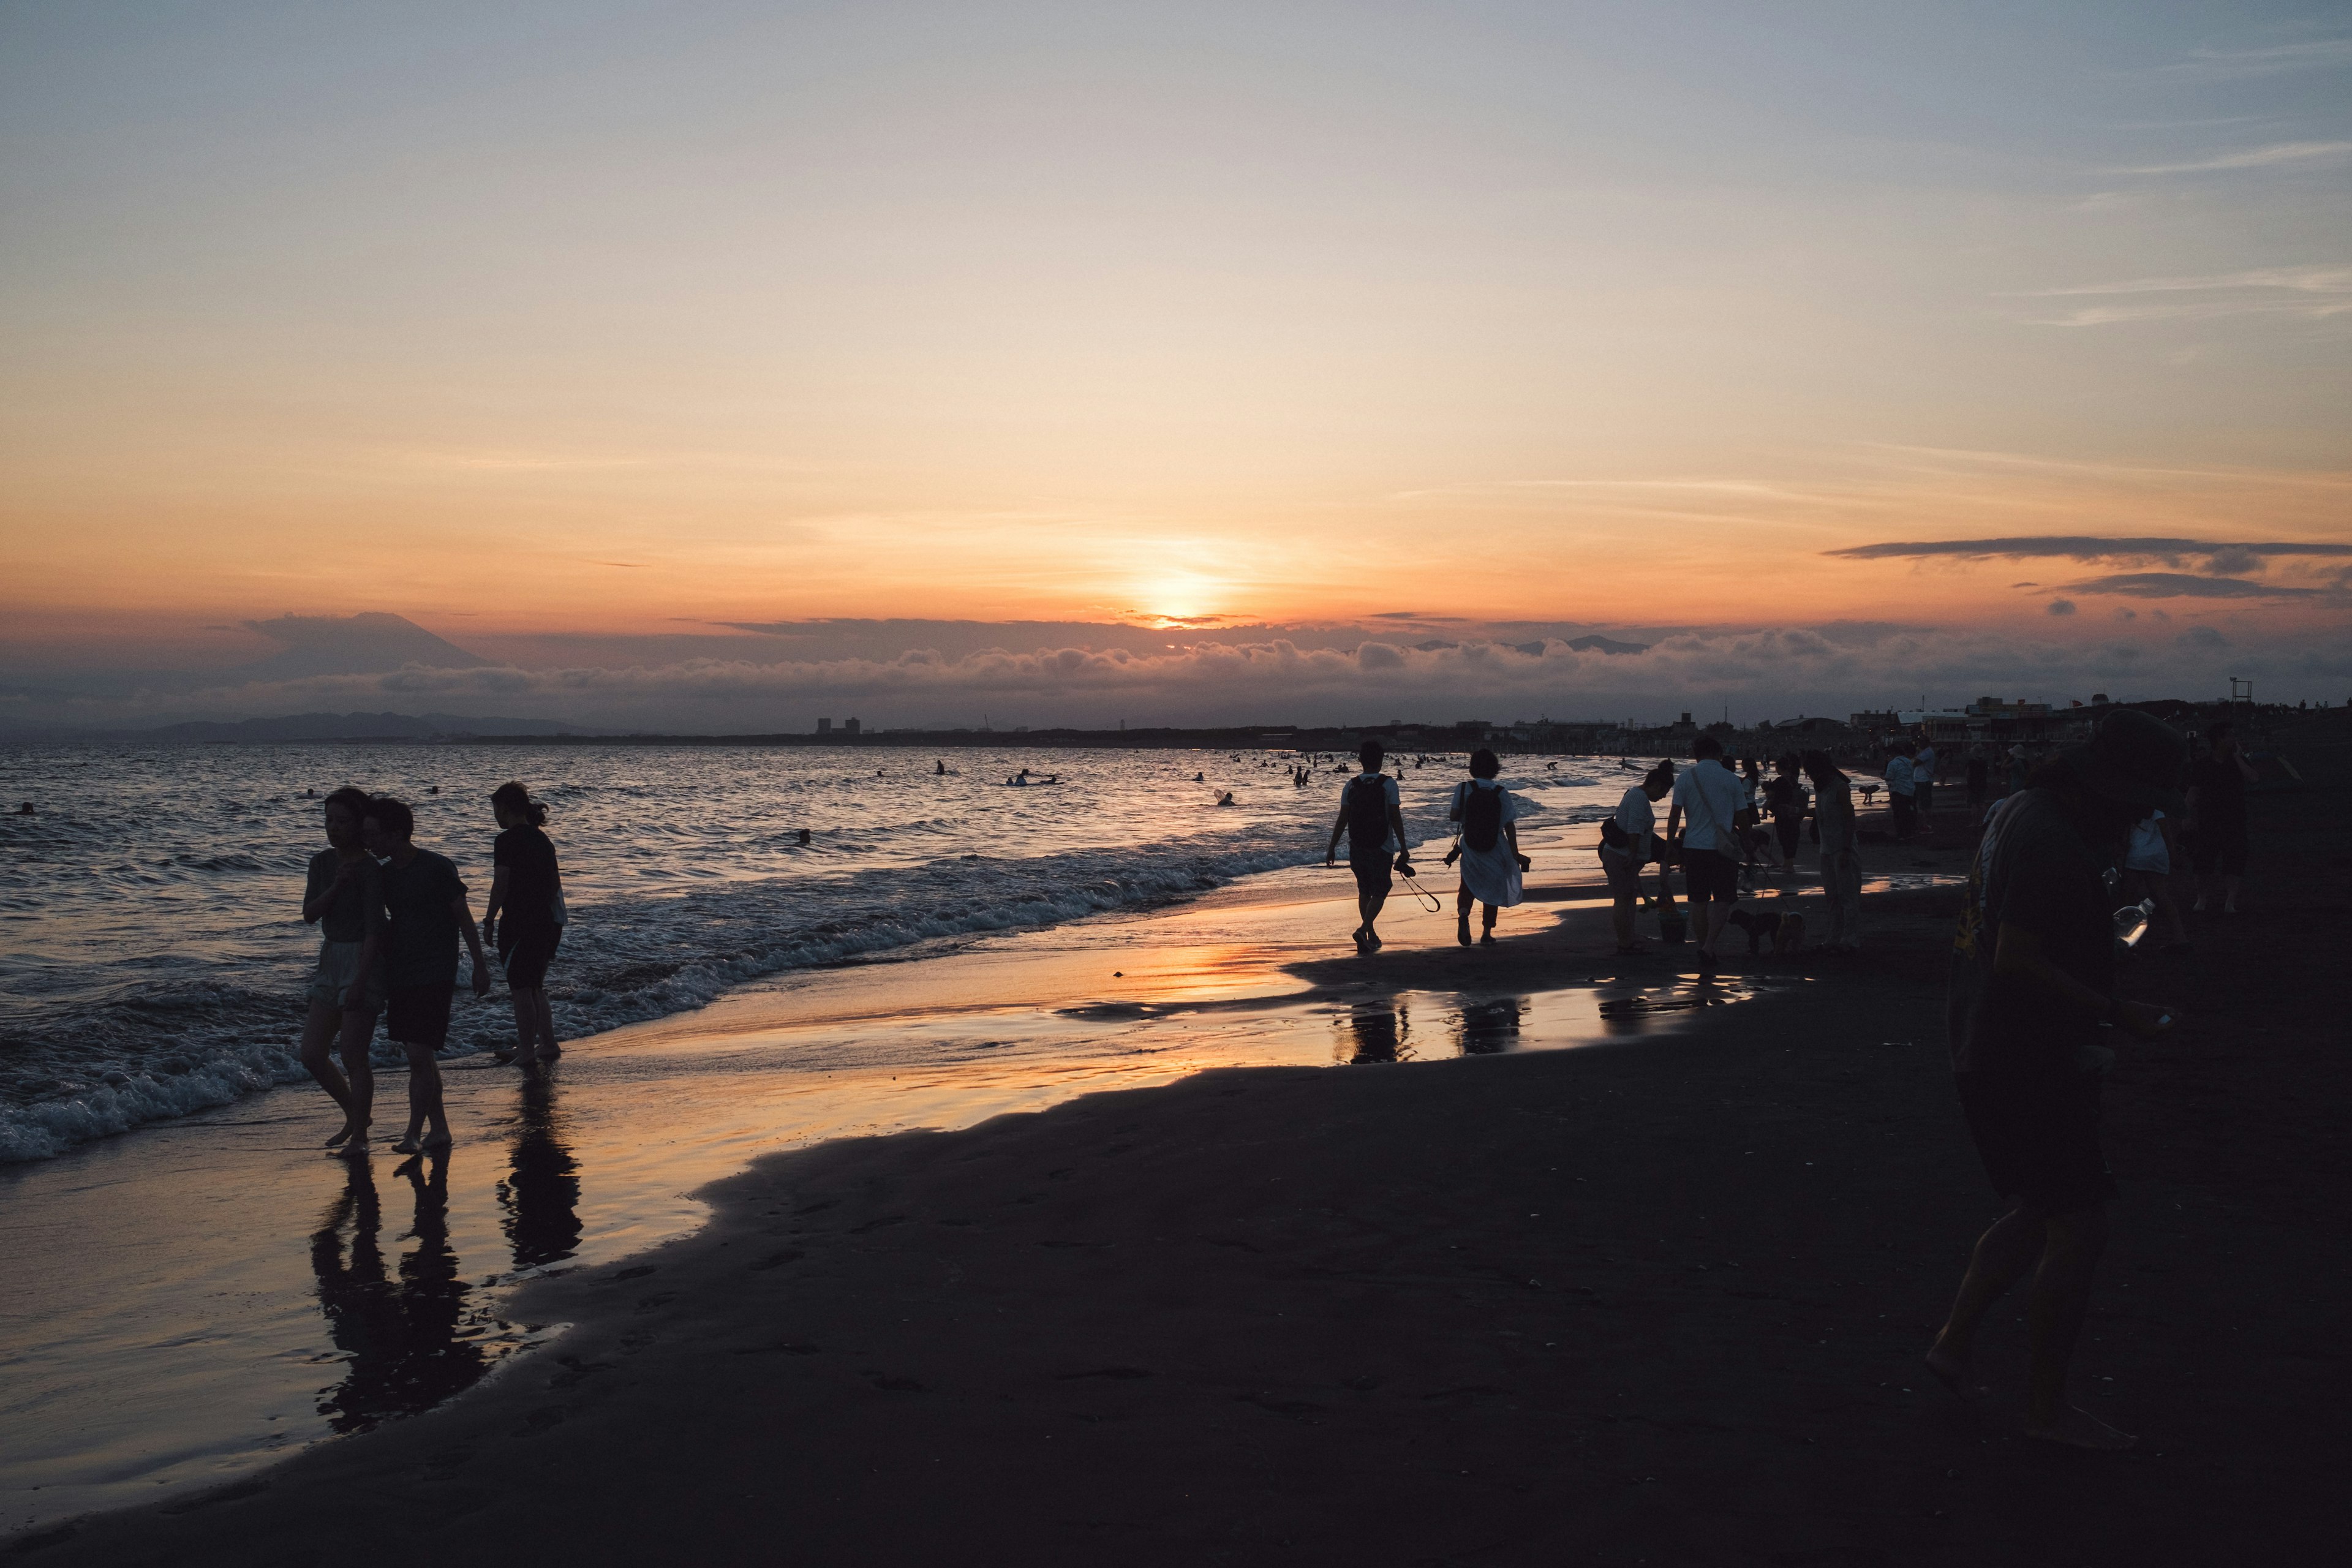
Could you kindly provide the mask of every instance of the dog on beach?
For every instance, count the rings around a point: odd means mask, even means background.
[[[1762,942],[1769,937],[1774,955],[1795,953],[1802,949],[1806,924],[1801,914],[1778,913],[1752,910],[1744,907],[1734,909],[1728,917],[1729,923],[1743,930],[1747,935],[1748,955],[1757,955]]]

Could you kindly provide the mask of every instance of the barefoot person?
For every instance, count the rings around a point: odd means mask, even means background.
[[[518,1037],[512,1061],[527,1070],[538,1060],[552,1061],[560,1054],[545,988],[547,971],[560,943],[567,919],[556,852],[543,829],[548,808],[531,800],[524,784],[510,781],[493,793],[490,803],[501,831],[494,843],[494,879],[483,922],[503,962],[512,1000]]]
[[[1456,787],[1448,810],[1448,819],[1460,824],[1460,841],[1445,858],[1459,861],[1461,880],[1457,897],[1458,942],[1471,946],[1470,917],[1474,901],[1485,904],[1481,944],[1496,945],[1494,930],[1500,907],[1515,907],[1524,900],[1521,874],[1529,862],[1519,852],[1515,823],[1522,805],[1497,782],[1500,763],[1491,749],[1480,748],[1473,752],[1468,763],[1472,777]]]
[[[1638,785],[1627,788],[1613,816],[1603,822],[1600,856],[1612,900],[1612,913],[1618,955],[1637,955],[1649,951],[1635,936],[1635,916],[1642,894],[1642,867],[1657,858],[1654,805],[1673,789],[1674,771],[1671,762],[1661,762]],[[1659,879],[1661,908],[1672,908],[1670,881],[1662,866]]]
[[[1408,876],[1413,874],[1401,816],[1398,781],[1381,773],[1385,749],[1378,740],[1365,740],[1359,750],[1362,772],[1343,786],[1339,810],[1327,848],[1327,867],[1336,865],[1337,848],[1343,835],[1349,840],[1349,865],[1357,884],[1360,925],[1351,934],[1360,952],[1370,952],[1382,944],[1373,926],[1392,886],[1391,867]]]
[[[488,994],[491,983],[487,959],[456,868],[446,858],[414,846],[414,815],[407,805],[388,796],[377,796],[366,806],[365,826],[370,847],[386,858],[381,873],[390,924],[386,948],[386,1032],[405,1052],[410,1070],[410,1113],[404,1135],[393,1148],[401,1153],[448,1147],[452,1141],[444,1108],[436,1054],[446,1042],[456,983],[458,941],[461,933],[472,957],[472,985],[477,996]]]
[[[1815,750],[1803,753],[1801,763],[1815,789],[1814,816],[1819,833],[1820,873],[1828,905],[1829,922],[1825,946],[1837,951],[1853,951],[1860,947],[1859,922],[1862,876],[1851,782],[1826,751]]]
[[[1748,795],[1741,779],[1722,764],[1723,747],[1715,736],[1702,734],[1693,747],[1695,765],[1674,781],[1668,823],[1668,840],[1682,829],[1680,856],[1694,929],[1699,974],[1704,978],[1717,973],[1715,946],[1738,900],[1741,847],[1736,823]],[[1720,908],[1711,917],[1710,903]]]
[[[368,1053],[384,997],[379,959],[386,924],[378,866],[363,848],[362,813],[369,797],[364,791],[346,786],[334,791],[324,800],[324,826],[330,847],[310,859],[301,912],[304,922],[321,927],[321,946],[308,990],[309,1007],[299,1052],[303,1064],[345,1113],[344,1124],[326,1143],[363,1149],[372,1115],[373,1075]],[[339,1048],[344,1067],[340,1072],[330,1056],[330,1046]]]
[[[1956,1392],[1973,1396],[1974,1337],[1986,1313],[2013,1283],[2032,1275],[2027,1435],[2092,1448],[2126,1448],[2135,1440],[2067,1402],[2066,1375],[2107,1231],[2106,1205],[2119,1194],[2099,1144],[2101,1072],[2111,1055],[2100,1037],[2152,1038],[2172,1023],[2168,1009],[2121,998],[2115,990],[2113,900],[2105,883],[2134,823],[2151,808],[2174,807],[2187,748],[2179,737],[2149,715],[2127,709],[2104,719],[2089,743],[2059,753],[1998,816],[1979,847],[1964,899],[1948,993],[1948,1023],[1958,1097],[1994,1189],[2013,1206],[1979,1239],[1949,1318],[1927,1356],[1930,1371]]]

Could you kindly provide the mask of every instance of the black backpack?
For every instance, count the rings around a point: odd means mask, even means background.
[[[1462,837],[1465,847],[1477,852],[1491,851],[1499,840],[1503,825],[1504,791],[1499,787],[1485,789],[1474,784],[1468,786],[1462,815]]]
[[[1376,855],[1383,850],[1390,832],[1385,789],[1386,780],[1379,773],[1363,773],[1349,781],[1344,795],[1351,851]]]

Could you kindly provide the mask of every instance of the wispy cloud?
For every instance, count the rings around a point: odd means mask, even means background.
[[[2149,278],[2044,289],[2012,297],[2046,299],[2091,298],[2106,301],[2030,320],[2032,324],[2079,327],[2160,320],[2197,320],[2251,315],[2290,316],[2315,321],[2352,313],[2352,266],[2327,264],[2255,268],[2223,274]]]
[[[2127,167],[2114,172],[2140,175],[2163,175],[2244,170],[2340,158],[2352,152],[2352,141],[2280,142],[2186,163]]]
[[[2088,536],[2048,535],[1967,540],[1880,542],[1823,552],[1829,557],[1861,560],[1950,557],[1977,560],[2059,558],[2085,562],[2141,560],[2172,562],[2197,556],[2251,562],[2275,556],[2352,557],[2352,544],[2296,542],[2223,542],[2154,536],[2109,538]]]
[[[2245,49],[2197,51],[2188,58],[2158,68],[2155,74],[2178,78],[2218,79],[2264,76],[2301,70],[2352,68],[2352,37],[2327,37]]]
[[[2098,595],[2121,595],[2144,598],[2182,598],[2238,599],[2259,598],[2309,598],[2325,596],[2326,591],[2283,586],[2237,578],[2200,576],[2168,573],[2145,573],[2105,576],[2065,584],[2067,592]]]

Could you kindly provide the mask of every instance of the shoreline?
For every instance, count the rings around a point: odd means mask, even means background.
[[[1768,968],[1791,980],[1746,1005],[1698,1010],[1654,1043],[1334,1072],[1280,1067],[1196,1072],[1165,1087],[1097,1093],[955,1131],[841,1140],[760,1161],[709,1190],[710,1223],[634,1261],[538,1282],[520,1304],[564,1337],[440,1409],[306,1453],[229,1491],[20,1537],[47,1562],[226,1561],[351,1533],[358,1561],[424,1551],[466,1562],[561,1551],[766,1560],[781,1538],[832,1560],[908,1561],[982,1541],[1046,1560],[1279,1561],[1349,1552],[1370,1560],[1750,1560],[2051,1561],[2304,1542],[2328,1518],[2329,1450],[2344,1418],[2305,1395],[2333,1312],[2305,1280],[2342,1277],[2343,1081],[2326,1043],[2333,971],[2263,993],[2264,949],[2320,906],[2280,878],[2273,904],[2215,931],[2197,966],[2137,964],[2136,984],[2168,980],[2188,1023],[2117,1077],[2108,1141],[2127,1195],[2080,1367],[2085,1399],[2147,1435],[2142,1451],[2111,1461],[2053,1453],[1946,1406],[1916,1360],[1992,1203],[1950,1103],[1934,1004],[1949,933],[1948,889],[1874,895],[1863,962],[1816,956]],[[1514,975],[1580,954],[1591,975],[1598,911],[1580,910],[1492,954],[1419,948],[1329,963],[1333,984],[1380,968],[1349,1005],[1413,994],[1463,957],[1505,958]],[[2273,1203],[2287,1172],[2324,1184],[2317,1203]],[[2013,1386],[2018,1347],[2003,1330],[1986,1369]],[[2216,1104],[2253,1106],[2263,1134],[2247,1138]]]

